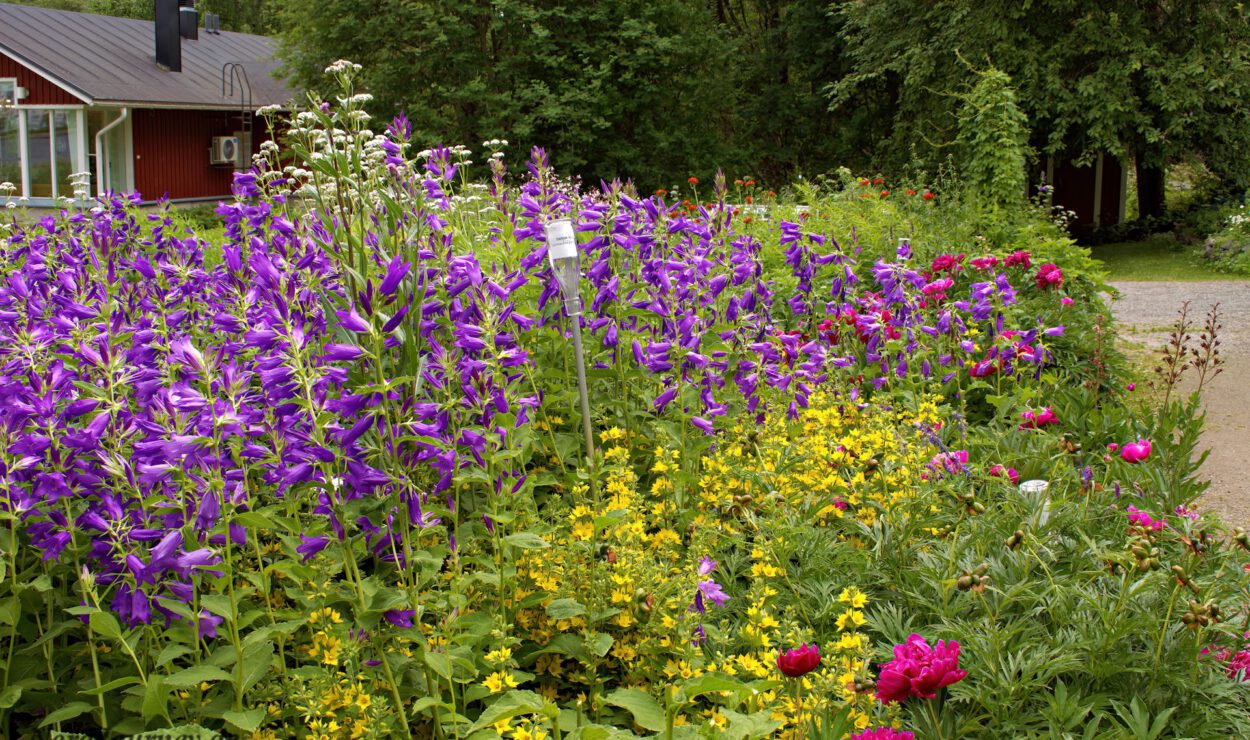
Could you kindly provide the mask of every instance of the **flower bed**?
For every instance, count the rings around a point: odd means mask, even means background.
[[[871,181],[748,221],[728,205],[725,182],[689,206],[615,182],[585,193],[559,180],[537,150],[520,185],[510,188],[503,157],[490,157],[490,184],[469,184],[462,150],[412,152],[402,118],[374,137],[350,87],[341,104],[298,115],[288,146],[236,181],[237,199],[218,208],[227,228],[220,254],[158,213],[144,224],[123,199],[8,230],[0,272],[4,509],[0,626],[7,655],[0,705],[8,738],[54,730],[123,736],[161,728],[270,737],[810,736],[875,738],[1049,735],[1094,725],[1114,734],[1154,726],[1182,736],[1236,736],[1248,730],[1241,671],[1248,538],[1227,540],[1218,521],[1193,515],[1197,401],[1168,399],[1154,418],[1132,406],[1085,254],[1032,220],[998,228],[1013,239],[958,245],[941,197],[884,203]],[[566,313],[546,257],[543,224],[570,215],[579,231],[595,456],[582,449]],[[1016,488],[1017,478],[1049,480],[1043,499]]]

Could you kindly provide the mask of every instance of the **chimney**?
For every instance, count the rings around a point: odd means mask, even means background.
[[[198,40],[198,11],[193,7],[184,6],[179,8],[179,25],[181,37],[190,40]]]
[[[156,50],[155,57],[157,65],[173,72],[181,72],[181,49],[180,14],[178,0],[155,0],[155,34]]]

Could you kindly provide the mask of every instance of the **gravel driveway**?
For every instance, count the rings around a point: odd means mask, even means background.
[[[1113,313],[1124,328],[1124,338],[1131,342],[1140,342],[1145,350],[1153,352],[1167,343],[1170,328],[1183,301],[1191,300],[1190,315],[1200,324],[1211,304],[1219,302],[1222,328],[1218,335],[1221,353],[1225,363],[1223,372],[1204,388],[1203,404],[1207,412],[1204,444],[1211,452],[1203,470],[1212,485],[1202,500],[1203,507],[1222,513],[1230,526],[1250,526],[1250,411],[1250,281],[1211,281],[1207,282],[1113,282],[1121,297],[1112,303]],[[1191,333],[1196,340],[1198,327]]]

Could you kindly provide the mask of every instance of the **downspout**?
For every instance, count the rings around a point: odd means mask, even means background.
[[[107,148],[104,147],[103,140],[104,135],[125,121],[129,115],[129,109],[123,106],[120,117],[98,131],[95,138],[96,169],[98,197],[102,197],[106,194],[105,169],[105,161],[107,157]]]

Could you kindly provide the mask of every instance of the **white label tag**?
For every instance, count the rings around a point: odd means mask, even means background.
[[[561,219],[548,223],[545,227],[545,231],[548,248],[548,255],[553,264],[555,260],[577,257],[577,244],[572,223],[570,219]]]

